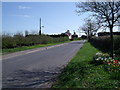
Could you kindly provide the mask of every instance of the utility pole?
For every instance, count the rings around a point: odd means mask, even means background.
[[[39,35],[41,35],[41,17],[40,20],[40,26]]]

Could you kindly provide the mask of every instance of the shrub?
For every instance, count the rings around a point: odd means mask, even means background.
[[[105,52],[111,53],[110,52],[110,47],[111,49],[110,45],[111,41],[110,42],[110,37],[108,36],[102,36],[100,37],[95,37],[91,38],[91,41],[90,41],[92,45],[101,50]],[[120,55],[120,36],[116,36],[118,35],[114,36],[114,52],[115,54]]]
[[[39,44],[44,44],[53,43],[57,43],[66,41],[70,40],[66,37],[62,37],[54,38],[49,36],[43,35],[29,35],[26,37],[22,36],[24,35],[18,34],[13,36],[5,35],[2,37],[2,48],[5,48],[3,49],[8,48],[12,48],[24,46],[29,46]]]
[[[16,47],[16,43],[14,38],[9,36],[7,37],[3,37],[2,40],[2,48],[12,48]]]

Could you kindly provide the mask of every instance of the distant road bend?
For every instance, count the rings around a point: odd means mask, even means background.
[[[51,83],[56,77],[60,72],[60,71],[71,59],[83,45],[85,41],[81,40],[79,41],[74,41],[69,43],[61,44],[53,46],[46,47],[29,50],[20,52],[7,55],[3,56],[2,65],[2,76],[3,82],[2,80],[3,88],[46,88],[51,86]]]

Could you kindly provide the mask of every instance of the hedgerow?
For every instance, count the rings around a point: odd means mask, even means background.
[[[111,48],[110,44],[111,46],[110,42],[111,44],[110,36],[103,36],[99,37],[95,37],[91,38],[90,42],[91,42],[92,45],[101,50],[105,52],[111,53],[110,52]],[[120,55],[120,36],[116,35],[114,37],[114,52],[116,55]]]
[[[39,44],[43,44],[56,43],[67,41],[69,40],[68,37],[60,37],[54,38],[47,35],[31,35],[25,36],[18,34],[20,35],[9,36],[11,35],[4,35],[2,38],[2,49],[14,48],[19,47],[26,46],[30,46]]]

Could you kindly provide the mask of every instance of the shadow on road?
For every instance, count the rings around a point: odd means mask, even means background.
[[[3,85],[3,88],[22,88],[20,87],[25,88],[36,88],[39,87],[37,88],[41,87],[41,85],[47,82],[54,81],[55,78],[56,80],[56,78],[59,73],[60,72],[56,72],[42,71],[32,71],[22,70],[18,70],[20,71],[16,71],[14,74],[14,76],[10,76],[6,78],[3,78],[3,83],[2,81]]]

